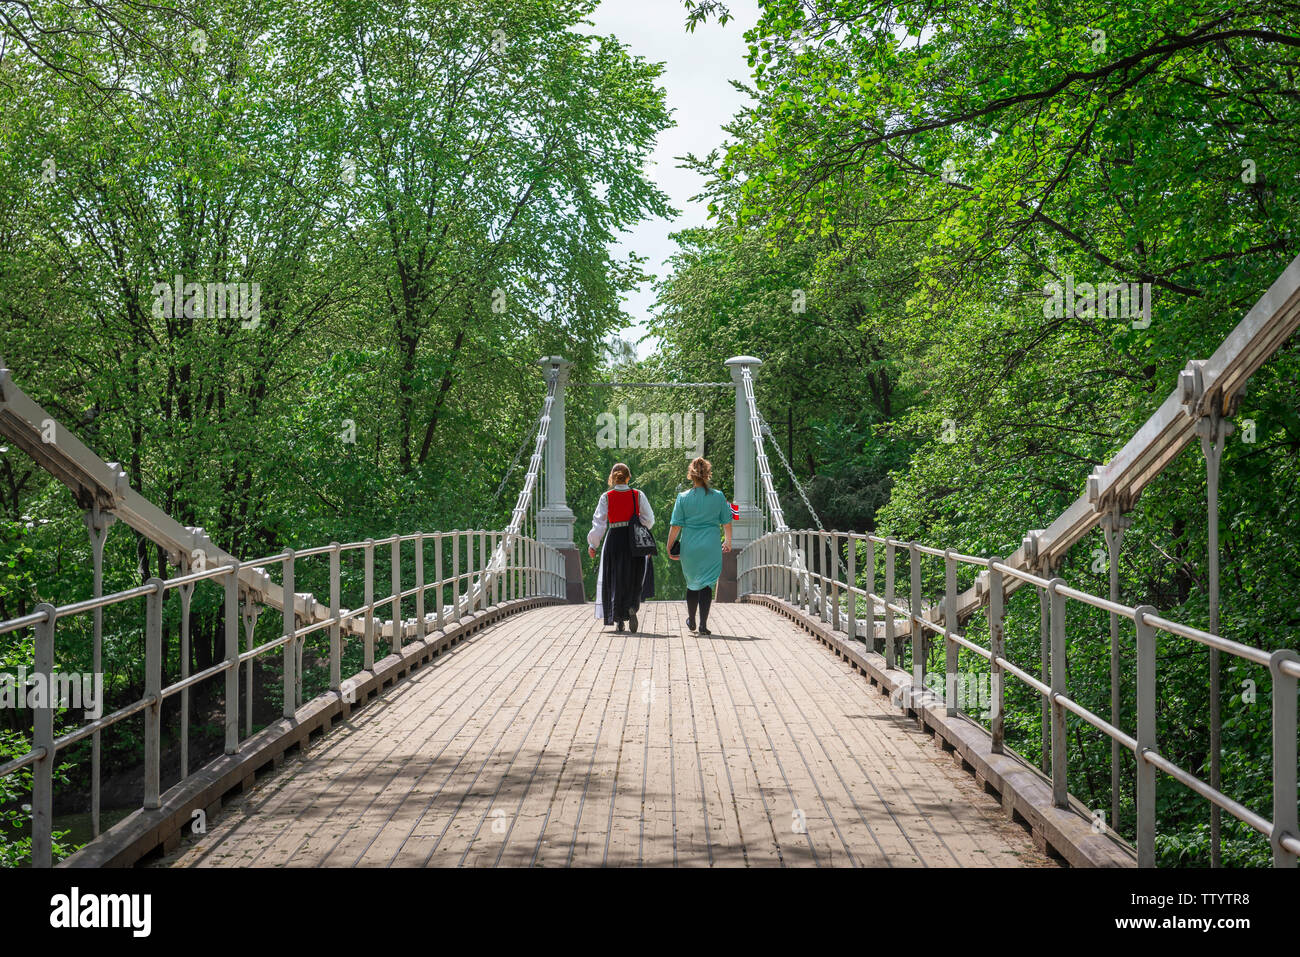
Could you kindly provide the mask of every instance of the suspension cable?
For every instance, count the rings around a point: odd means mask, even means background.
[[[761,487],[772,515],[774,530],[788,530],[778,496],[772,482],[771,471],[765,452],[760,417],[757,411],[751,371],[747,366],[741,366],[741,383],[748,409],[750,428],[754,449],[757,475],[756,480]]]

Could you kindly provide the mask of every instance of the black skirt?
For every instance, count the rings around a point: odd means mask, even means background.
[[[630,547],[630,529],[626,525],[608,530],[602,552],[601,595],[605,625],[629,619],[630,614],[638,610],[641,603],[654,597],[654,567],[652,558],[632,555]]]

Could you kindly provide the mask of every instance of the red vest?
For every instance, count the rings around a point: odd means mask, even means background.
[[[607,519],[609,523],[626,522],[631,518],[636,508],[638,491],[634,489],[622,490],[611,489],[606,493],[608,502],[608,512]]]

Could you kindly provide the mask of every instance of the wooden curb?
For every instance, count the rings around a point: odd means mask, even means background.
[[[948,716],[943,707],[909,703],[901,709],[921,722],[922,728],[932,733],[937,746],[953,755],[954,763],[973,774],[977,783],[987,792],[998,797],[1007,816],[1028,829],[1038,849],[1072,867],[1136,867],[1136,850],[1108,827],[1095,833],[1092,818],[1081,802],[1071,796],[1069,809],[1053,806],[1050,780],[1013,752],[992,753],[990,732],[963,715]],[[832,629],[829,624],[806,614],[802,609],[772,596],[754,594],[743,596],[740,601],[764,606],[786,616],[854,667],[885,695],[911,698],[899,690],[912,688],[911,674],[886,667],[883,656],[849,640],[846,634]]]
[[[309,743],[430,660],[446,652],[471,635],[511,615],[564,602],[553,598],[531,598],[505,602],[465,616],[458,622],[403,647],[400,654],[391,654],[376,663],[373,671],[360,671],[344,682],[351,685],[351,703],[340,692],[327,692],[301,706],[293,719],[282,718],[242,742],[236,753],[220,756],[162,794],[159,809],[137,810],[57,865],[72,868],[130,867],[159,852],[167,853],[176,848],[200,811],[206,820],[215,816],[228,799],[253,787],[258,777],[282,765],[287,753],[304,750]]]

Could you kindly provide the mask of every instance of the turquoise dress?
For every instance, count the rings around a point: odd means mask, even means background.
[[[715,585],[722,571],[722,556],[720,526],[732,522],[732,511],[726,495],[717,489],[706,490],[701,487],[695,487],[679,494],[675,501],[669,525],[681,526],[680,543],[680,562],[688,589],[697,590]]]

